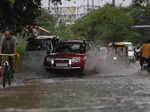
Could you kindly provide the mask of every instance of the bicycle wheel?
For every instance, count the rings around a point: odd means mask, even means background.
[[[5,88],[7,80],[8,74],[8,68],[9,67],[5,66],[4,67],[3,80],[3,88]]]
[[[8,80],[8,85],[11,86],[11,84],[12,74],[10,70],[9,69],[7,78]]]
[[[6,82],[6,78],[4,74],[3,79],[3,88],[5,88]]]

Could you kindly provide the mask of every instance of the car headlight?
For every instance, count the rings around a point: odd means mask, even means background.
[[[117,60],[117,57],[113,57],[113,60]]]
[[[47,61],[50,62],[52,63],[50,64],[54,64],[54,59],[50,58],[47,58]]]
[[[72,62],[80,62],[81,58],[80,60],[80,57],[74,57],[73,59],[72,57]]]
[[[51,59],[51,63],[53,66],[54,62],[54,59]]]

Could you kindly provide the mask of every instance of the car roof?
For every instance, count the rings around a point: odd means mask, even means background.
[[[81,40],[66,40],[62,42],[66,43],[83,43],[85,41]]]
[[[132,42],[119,42],[127,45],[132,44]]]
[[[114,44],[119,45],[131,45],[133,43],[131,42],[115,42]],[[111,43],[107,44],[110,46],[114,45],[113,44],[111,41]]]
[[[48,36],[42,35],[40,35],[35,38],[37,39],[52,39],[58,37],[55,35]]]

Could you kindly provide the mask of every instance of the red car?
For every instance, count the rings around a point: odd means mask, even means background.
[[[83,72],[85,64],[87,59],[87,55],[88,43],[86,41],[76,40],[69,40],[67,41],[63,41],[61,42],[54,48],[53,53],[49,53],[45,58],[44,63],[45,68],[51,70],[80,70],[78,71]]]

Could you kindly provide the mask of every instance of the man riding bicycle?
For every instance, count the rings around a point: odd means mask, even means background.
[[[17,41],[15,37],[11,35],[11,32],[10,31],[6,31],[4,35],[1,37],[0,46],[0,54],[17,54],[16,47],[16,43]],[[15,57],[9,57],[10,66],[11,66],[13,74],[16,70],[15,59]],[[1,61],[2,71],[3,69],[3,66],[6,59],[5,55],[4,57],[3,55]],[[2,72],[3,75],[3,70]]]
[[[143,65],[145,61],[146,62],[148,63],[148,67],[150,67],[150,40],[146,42],[142,45],[141,52],[141,56],[140,61],[141,69],[143,69]]]

